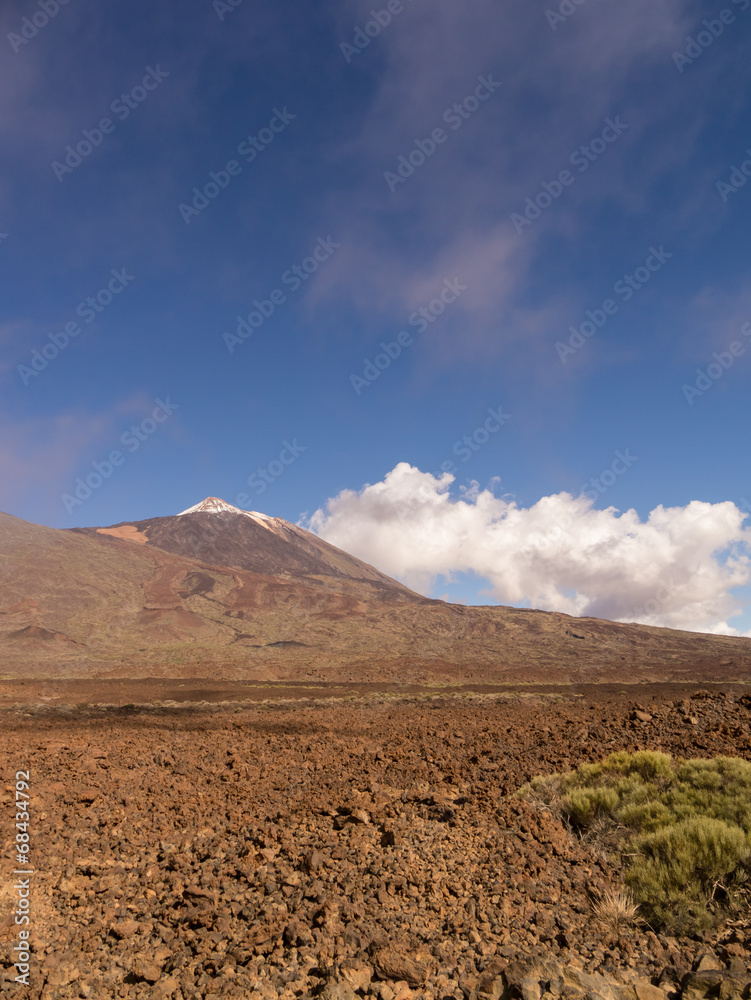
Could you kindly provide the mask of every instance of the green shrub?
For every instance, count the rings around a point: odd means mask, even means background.
[[[578,826],[587,826],[596,818],[604,813],[611,814],[618,804],[618,794],[613,788],[573,788],[569,794],[563,799],[563,807],[570,819]]]
[[[598,764],[587,764],[570,773],[534,780],[518,793],[558,810],[563,817],[585,835],[602,836],[605,828],[616,834],[623,854],[627,856],[626,881],[642,911],[655,926],[686,933],[702,930],[712,920],[706,904],[728,894],[751,870],[751,762],[726,756],[708,760],[674,761],[666,754],[644,751],[633,754],[617,752]]]
[[[737,826],[732,826],[722,821],[702,816],[681,821],[639,838],[635,845],[638,855],[626,877],[626,882],[658,923],[664,926],[675,925],[676,919],[699,930],[710,922],[704,902],[712,898],[719,882],[725,886],[745,864],[751,854],[748,836]]]
[[[639,751],[630,755],[626,750],[612,754],[605,762],[605,769],[626,775],[637,775],[644,780],[653,780],[661,777],[671,779],[673,769],[671,756],[661,752],[647,751]]]
[[[672,815],[669,809],[662,801],[647,799],[623,804],[619,812],[619,822],[630,829],[648,832],[658,830],[671,822]]]

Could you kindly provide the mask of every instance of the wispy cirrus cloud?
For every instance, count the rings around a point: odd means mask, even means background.
[[[116,447],[121,433],[130,420],[139,420],[150,413],[154,403],[146,393],[138,391],[97,413],[74,407],[47,417],[20,417],[6,413],[0,415],[0,467],[3,473],[0,479],[0,504],[5,512],[34,511],[36,516],[50,518],[59,516],[60,496],[69,486],[80,466],[102,456],[103,451]]]
[[[332,162],[347,161],[358,169],[359,183],[332,196],[325,210],[351,252],[340,257],[317,288],[318,297],[347,295],[357,308],[395,314],[415,305],[423,288],[440,281],[452,267],[472,289],[459,308],[464,320],[462,341],[443,346],[444,361],[455,361],[468,342],[488,356],[504,354],[521,338],[532,345],[574,307],[589,305],[582,287],[538,289],[542,258],[554,240],[562,252],[580,253],[594,215],[616,199],[636,212],[651,211],[654,184],[680,169],[708,118],[700,80],[678,77],[670,53],[696,19],[688,0],[639,1],[617,9],[586,6],[560,30],[552,32],[542,9],[528,6],[500,9],[488,0],[472,0],[461,7],[412,4],[359,57],[351,72],[373,71],[374,86],[368,112],[355,133],[331,150]],[[435,151],[405,184],[392,192],[384,182],[383,173],[444,122],[443,112],[471,92],[479,75],[490,73],[503,86]],[[564,168],[573,169],[575,182],[536,224],[518,236],[509,222],[512,213]],[[582,176],[571,167],[570,155],[600,132],[607,117],[616,115],[629,126],[623,138]],[[655,221],[671,230],[707,199],[687,188],[684,206],[671,204],[669,219]],[[677,109],[689,99],[695,106],[694,125],[688,131],[674,121]],[[674,142],[655,142],[652,135],[674,133]],[[551,89],[559,96],[555,106],[548,100]]]

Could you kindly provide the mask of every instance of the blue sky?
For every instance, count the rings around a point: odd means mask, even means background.
[[[187,0],[160,3],[8,0],[0,16],[0,250],[1,510],[51,526],[100,525],[178,512],[209,495],[306,525],[430,594],[471,602],[511,603],[709,630],[749,631],[749,537],[740,508],[751,495],[748,458],[751,292],[748,233],[751,216],[750,0],[498,4],[487,0],[436,6],[421,0],[284,4]]]

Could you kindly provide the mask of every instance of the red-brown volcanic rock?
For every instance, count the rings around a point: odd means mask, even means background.
[[[276,681],[439,683],[523,681],[530,682],[676,680],[742,680],[751,678],[751,639],[707,635],[502,607],[463,607],[424,598],[294,526],[267,517],[225,512],[197,512],[109,529],[54,530],[0,514],[0,554],[7,571],[0,580],[0,649],[3,677],[206,677]],[[197,561],[196,555],[233,560],[232,565]]]
[[[517,982],[506,997],[538,998],[555,975],[543,968],[524,993],[525,958],[575,971],[590,992],[566,988],[566,998],[604,997],[608,1000],[670,1000],[691,969],[715,969],[692,978],[729,1000],[748,996],[751,919],[747,906],[698,941],[655,934],[644,924],[616,933],[595,918],[592,896],[621,884],[621,863],[570,834],[556,818],[510,797],[532,775],[571,768],[619,749],[654,749],[691,757],[725,754],[751,758],[751,714],[747,688],[697,692],[654,686],[627,693],[601,686],[531,695],[520,690],[506,695],[401,699],[376,696],[357,702],[248,705],[241,711],[79,708],[38,711],[27,704],[1,714],[0,746],[6,777],[0,788],[0,838],[11,842],[15,769],[30,769],[32,867],[32,990],[13,983],[12,860],[6,855],[0,882],[0,989],[7,1000],[87,998],[233,998],[355,1000],[487,1000]],[[616,973],[642,992],[617,987]],[[705,997],[698,987],[683,998]]]
[[[236,568],[260,574],[304,581],[322,579],[370,581],[376,594],[380,589],[384,597],[394,592],[416,599],[423,600],[398,582],[313,534],[283,519],[237,509],[216,498],[208,499],[181,515],[154,518],[136,522],[124,522],[108,528],[72,529],[84,533],[105,533],[146,543],[169,552],[214,565]]]

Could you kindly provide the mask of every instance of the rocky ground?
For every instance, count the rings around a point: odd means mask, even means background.
[[[0,890],[0,990],[8,1000],[22,998],[200,998],[223,997],[415,1000],[579,997],[648,1000],[748,997],[751,983],[751,912],[733,912],[700,939],[671,939],[640,923],[615,930],[594,915],[597,895],[621,884],[620,862],[579,841],[554,817],[510,797],[531,776],[575,767],[619,749],[656,749],[691,758],[723,754],[751,758],[751,700],[746,687],[705,690],[664,686],[620,688],[601,686],[517,692],[391,697],[382,692],[357,698],[217,707],[3,710],[0,719],[3,769],[0,799],[0,832],[4,846],[12,843],[16,770],[31,771],[31,987],[15,984],[14,860],[4,851]]]

